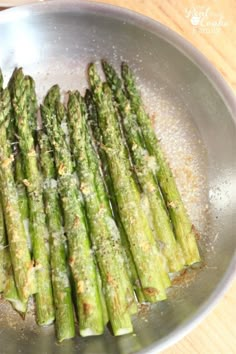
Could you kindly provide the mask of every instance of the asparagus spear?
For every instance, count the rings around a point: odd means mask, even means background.
[[[141,207],[140,195],[131,174],[129,163],[120,133],[116,115],[112,102],[111,93],[108,86],[103,86],[93,63],[89,68],[89,76],[90,82],[93,92],[93,98],[96,103],[99,115],[99,122],[103,135],[103,142],[105,146],[105,151],[107,156],[111,175],[119,209],[123,224],[128,235],[130,247],[132,252],[144,293],[148,301],[153,302],[166,298],[165,288],[163,282],[169,282],[168,274],[161,270],[162,266],[159,261],[159,257],[155,242],[154,237],[149,227],[148,222]]]
[[[22,302],[19,297],[17,291],[14,279],[11,262],[9,250],[9,246],[7,244],[6,229],[5,229],[3,212],[2,208],[2,204],[0,202],[0,292],[3,292],[3,297],[11,302],[13,308],[19,312],[24,314],[27,309],[27,302]]]
[[[27,301],[22,302],[19,297],[17,291],[14,278],[13,271],[11,263],[9,248],[7,244],[7,238],[3,212],[2,207],[2,203],[0,203],[0,292],[4,292],[3,293],[4,298],[10,301],[14,309],[19,312],[23,314],[27,311]],[[0,70],[0,91],[2,94],[3,86],[3,78],[1,68]],[[9,129],[10,122],[8,125],[8,131]]]
[[[7,300],[10,301],[12,306],[16,311],[20,313],[23,318],[24,318],[27,310],[27,303],[22,301],[19,297],[16,286],[12,269],[10,256],[9,251],[6,255],[6,279],[3,293],[3,297]]]
[[[1,68],[0,69],[0,93],[3,89],[3,76]]]
[[[100,273],[98,266],[96,270],[97,274],[98,286],[100,298],[102,311],[103,321],[105,327],[109,321],[109,316],[108,311],[104,294],[103,288],[102,281]]]
[[[28,200],[26,187],[24,184],[25,177],[24,172],[23,165],[23,161],[21,153],[17,147],[15,154],[15,166],[14,170],[15,174],[15,181],[17,189],[18,195],[18,199],[21,217],[24,225],[25,231],[27,236],[28,246],[29,250],[32,251],[32,242],[29,227],[30,229],[29,220],[29,204]]]
[[[141,97],[137,89],[133,75],[127,64],[123,63],[122,66],[122,73],[127,95],[130,98],[131,108],[136,116],[137,121],[142,130],[143,137],[150,155],[155,156],[158,167],[156,173],[164,199],[168,208],[173,225],[176,237],[183,251],[186,263],[189,265],[200,261],[200,256],[195,236],[195,230],[189,218],[183,203],[174,178],[171,170],[165,157],[151,124],[151,121],[144,108]]]
[[[10,97],[8,89],[4,89],[0,95],[0,142],[1,140],[0,149],[0,179],[2,198],[2,203],[8,236],[9,246],[15,280],[20,300],[25,304],[26,304],[30,295],[36,291],[34,272],[34,268],[31,259],[27,244],[27,240],[23,224],[20,216],[17,192],[15,184],[11,164],[12,166],[13,157],[11,154],[11,150],[8,142],[6,129],[9,123],[11,106]]]
[[[157,240],[159,241],[161,249],[168,262],[169,270],[172,272],[176,272],[183,268],[185,262],[183,256],[181,249],[175,238],[170,220],[160,191],[155,179],[155,175],[157,171],[158,167],[155,161],[155,157],[149,155],[145,145],[143,143],[140,128],[137,124],[136,118],[131,109],[130,103],[125,94],[122,87],[122,82],[115,71],[112,66],[105,61],[103,61],[103,67],[106,77],[108,83],[118,104],[118,108],[122,118],[122,125],[127,141],[134,166],[136,172],[141,186],[149,201],[151,216],[156,233]]]
[[[37,127],[37,121],[36,116],[38,108],[37,104],[37,100],[35,88],[35,83],[32,77],[28,75],[26,75],[25,78],[25,80],[29,88],[28,93],[28,106],[29,120],[29,124],[34,137]]]
[[[29,206],[26,188],[23,182],[25,178],[22,155],[19,149],[19,145],[17,140],[16,127],[15,116],[12,108],[11,113],[12,116],[7,130],[7,135],[8,139],[11,144],[12,148],[12,152],[14,155],[14,164],[13,168],[14,172],[14,176],[17,189],[21,217],[24,225],[30,251],[32,251],[32,244],[29,229]],[[8,86],[10,94],[13,99],[15,87],[15,77],[17,74],[17,69],[15,69],[9,81]]]
[[[29,200],[30,224],[32,238],[33,254],[36,264],[36,278],[37,282],[36,305],[36,311],[37,321],[39,325],[46,325],[51,324],[54,320],[54,309],[52,291],[49,256],[48,231],[47,229],[42,196],[42,177],[39,170],[37,154],[34,147],[34,141],[30,122],[37,117],[31,117],[30,103],[28,98],[31,94],[31,87],[25,79],[21,68],[15,73],[13,89],[13,104],[17,129],[17,133],[19,137],[19,146],[22,154],[25,177],[24,183],[26,186]]]
[[[6,255],[8,251],[7,247],[6,236],[6,232],[4,222],[4,217],[2,208],[2,204],[0,202],[0,291],[1,293],[4,289],[6,278]],[[1,79],[1,75],[0,77]]]
[[[58,342],[74,337],[75,333],[74,318],[70,284],[67,269],[67,263],[65,249],[64,231],[62,224],[62,218],[57,187],[56,175],[52,151],[47,135],[41,132],[38,132],[38,137],[40,148],[40,158],[44,181],[44,188],[43,192],[45,209],[46,215],[50,238],[51,269],[52,275],[53,294],[55,306],[56,326]]]
[[[91,92],[87,88],[85,98],[88,114],[88,123],[90,127],[91,133],[91,137],[95,146],[97,154],[100,158],[102,162],[100,168],[103,174],[105,181],[105,186],[112,206],[112,210],[119,230],[121,239],[122,247],[124,253],[124,257],[130,280],[133,285],[136,294],[139,302],[141,303],[145,301],[145,297],[142,290],[140,282],[134,262],[133,257],[130,251],[129,244],[125,230],[122,224],[118,210],[117,203],[116,203],[114,190],[110,174],[108,170],[108,165],[106,156],[104,151],[101,147],[102,144],[101,139],[101,134],[98,122],[96,107],[93,101]]]
[[[0,292],[3,292],[3,296],[5,299],[10,301],[14,309],[23,314],[27,311],[27,302],[22,302],[19,297],[17,291],[14,279],[9,250],[9,247],[7,243],[7,238],[6,231],[4,223],[4,217],[2,208],[2,204],[0,202]],[[2,202],[2,196],[1,199]]]
[[[75,141],[79,138],[79,133],[80,131],[82,136],[84,133],[84,141],[87,141],[86,145],[88,162],[87,170],[88,176],[90,171],[91,181],[91,185],[94,185],[95,191],[100,204],[103,208],[104,213],[103,217],[108,229],[107,236],[110,236],[110,241],[113,241],[113,245],[111,244],[110,248],[114,248],[115,254],[119,257],[118,262],[120,265],[120,274],[125,290],[127,300],[127,304],[130,314],[136,314],[138,309],[134,296],[134,293],[131,281],[128,272],[126,256],[121,243],[121,236],[113,217],[103,178],[101,172],[98,156],[95,151],[95,147],[91,138],[91,131],[86,123],[88,114],[85,102],[81,97],[78,91],[75,94],[79,102],[80,106],[75,101],[75,107],[77,104],[77,119],[75,112],[75,117],[72,116],[71,127],[72,125],[71,134],[71,140],[75,142],[73,145],[74,147],[78,146],[78,151],[77,155],[78,157],[77,162],[79,161],[79,152],[83,153],[82,148],[79,150],[80,145]],[[80,164],[77,163],[77,168],[79,174],[80,172]],[[84,176],[80,177],[86,180],[86,165]],[[71,98],[73,102],[73,97],[71,94]],[[76,156],[76,150],[74,154]],[[83,164],[82,160],[81,164]],[[90,203],[88,207],[89,209]]]
[[[95,252],[102,278],[102,282],[105,290],[105,295],[110,319],[115,336],[116,335],[132,332],[132,326],[130,318],[128,314],[129,307],[134,301],[133,290],[124,266],[124,261],[119,248],[116,244],[119,237],[119,233],[115,223],[111,216],[111,213],[107,203],[101,203],[104,199],[105,192],[98,167],[97,160],[92,147],[87,128],[85,115],[81,108],[83,103],[78,101],[75,94],[69,93],[68,110],[69,129],[71,142],[72,152],[76,162],[76,169],[79,177],[81,189],[84,197],[90,230],[90,235]],[[128,303],[126,300],[126,295],[128,291]]]
[[[65,111],[64,107],[60,102],[60,95],[59,88],[56,84],[49,91],[41,108],[41,115],[49,137],[51,145],[53,146],[59,186],[58,184],[64,214],[65,230],[67,235],[69,248],[69,262],[71,269],[76,290],[77,306],[80,334],[83,336],[103,334],[104,326],[97,278],[95,264],[91,250],[87,229],[85,212],[83,206],[83,200],[78,188],[78,182],[75,173],[69,146],[61,125],[65,115]]]

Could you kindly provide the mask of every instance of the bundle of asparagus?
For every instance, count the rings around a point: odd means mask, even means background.
[[[8,239],[12,267],[14,275],[14,281],[9,282],[7,293],[11,292],[9,287],[14,288],[14,282],[16,283],[18,296],[22,304],[19,308],[21,312],[25,312],[28,300],[31,294],[35,293],[36,289],[34,275],[34,270],[30,254],[27,243],[27,238],[21,217],[18,201],[17,189],[15,183],[12,168],[12,163],[14,159],[11,153],[11,148],[7,138],[7,127],[9,123],[11,106],[9,90],[4,88],[0,95],[0,139],[1,143],[0,148],[0,177],[2,204]],[[2,235],[3,247],[5,247],[7,243],[4,239],[4,235]],[[3,262],[8,260],[9,254],[5,257],[1,257]],[[9,277],[12,277],[12,272],[10,271]],[[4,226],[2,226],[2,232],[4,233]],[[3,291],[7,285],[6,283],[3,287]]]
[[[134,77],[131,71],[126,63],[122,63],[122,75],[127,95],[130,100],[130,104],[139,125],[141,129],[143,138],[150,155],[155,156],[158,167],[156,170],[156,175],[171,218],[176,237],[182,248],[186,264],[189,265],[200,261],[199,253],[195,238],[196,236],[195,230],[187,214],[171,170],[161,148],[156,135],[151,125],[151,121],[144,108],[141,97],[136,87]]]
[[[159,167],[158,163],[153,156],[149,154],[142,138],[142,132],[136,121],[136,115],[132,112],[130,103],[122,87],[122,82],[112,67],[107,62],[103,61],[103,66],[108,83],[118,104],[118,109],[122,117],[122,120],[124,131],[130,151],[136,173],[141,185],[143,191],[147,196],[149,200],[151,215],[156,237],[160,242],[162,246],[162,250],[167,260],[170,272],[178,272],[184,266],[184,258],[180,248],[175,238],[169,216],[156,180],[155,179],[155,175]]]
[[[19,146],[22,156],[24,178],[23,182],[26,186],[29,204],[29,213],[30,227],[32,238],[32,247],[34,260],[36,264],[36,277],[37,283],[36,302],[37,322],[41,325],[46,325],[54,322],[54,310],[51,281],[50,272],[48,236],[48,235],[42,195],[42,177],[39,170],[37,153],[35,149],[35,144],[33,136],[32,126],[36,120],[36,104],[33,110],[31,97],[35,94],[29,79],[24,77],[23,71],[20,69],[14,72],[13,81],[10,88],[12,92],[12,98],[14,113],[14,117],[17,135],[19,140]]]
[[[122,64],[122,79],[111,65],[103,60],[102,64],[107,82],[103,83],[93,63],[88,70],[90,87],[83,98],[78,91],[69,92],[67,107],[62,104],[59,86],[55,85],[49,90],[40,108],[42,127],[38,130],[37,112],[38,108],[34,80],[20,69],[14,71],[7,88],[3,89],[3,78],[0,70],[0,183],[1,187],[0,210],[0,291],[20,314],[26,315],[29,296],[34,295],[36,302],[36,316],[39,325],[47,325],[55,321],[58,342],[75,337],[75,310],[81,336],[101,335],[109,321],[115,336],[133,332],[131,316],[138,312],[139,303],[164,301],[167,296],[166,290],[171,284],[169,273],[176,273],[188,266],[200,261],[194,228],[187,214],[170,168],[151,125],[133,76],[127,64]]]
[[[67,235],[69,250],[69,262],[71,269],[75,287],[77,311],[79,322],[80,333],[82,336],[103,334],[104,324],[102,312],[102,308],[96,271],[95,261],[92,254],[83,200],[78,185],[78,179],[75,173],[74,162],[73,164],[70,148],[61,125],[64,121],[65,115],[65,109],[60,100],[59,86],[53,86],[48,93],[41,108],[42,117],[52,146],[54,151],[58,182],[65,222],[65,230]]]
[[[80,188],[84,196],[88,221],[90,228],[90,236],[101,274],[108,311],[114,334],[118,335],[132,332],[132,325],[129,316],[129,312],[136,312],[136,305],[134,302],[134,295],[132,286],[125,268],[121,249],[118,241],[120,237],[115,223],[111,215],[111,211],[105,194],[105,190],[98,166],[97,159],[92,147],[86,124],[85,107],[81,97],[70,92],[68,104],[68,116],[72,150],[76,164],[76,168],[80,182]]]
[[[38,133],[38,139],[40,148],[40,152],[42,172],[44,179],[43,194],[45,206],[45,210],[49,234],[50,251],[51,257],[50,261],[51,267],[51,272],[55,310],[57,337],[59,341],[74,337],[75,333],[74,319],[72,299],[72,294],[67,267],[66,249],[61,208],[57,187],[56,174],[53,156],[53,151],[50,145],[48,137],[44,132],[40,131]]]

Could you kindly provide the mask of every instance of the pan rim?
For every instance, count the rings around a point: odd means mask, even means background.
[[[142,29],[144,29],[160,37],[172,45],[197,66],[204,74],[211,83],[216,91],[221,97],[230,114],[233,121],[236,127],[236,97],[233,92],[220,73],[200,51],[184,38],[166,26],[155,20],[128,9],[108,4],[83,0],[68,0],[65,2],[62,0],[55,0],[51,1],[46,1],[19,6],[0,12],[0,26],[2,22],[15,20],[23,16],[28,12],[36,13],[49,13],[73,11],[82,12],[80,11],[92,12],[115,18],[122,18],[126,22],[132,23]],[[236,268],[236,251],[224,275],[212,293],[191,317],[169,334],[136,354],[154,354],[168,348],[180,340],[197,326],[209,313],[216,305],[226,292],[235,278]]]

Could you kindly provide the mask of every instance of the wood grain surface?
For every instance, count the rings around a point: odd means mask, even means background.
[[[236,0],[126,0],[103,0],[103,2],[125,7],[150,17],[166,25],[177,32],[189,41],[203,53],[214,65],[220,72],[236,94],[236,23]],[[236,281],[234,281],[230,288],[215,308],[198,327],[178,343],[163,352],[163,354],[236,354]],[[21,3],[25,0],[15,0],[15,3]]]

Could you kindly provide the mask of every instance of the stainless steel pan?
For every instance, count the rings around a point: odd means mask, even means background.
[[[30,5],[8,10],[0,13],[0,65],[8,78],[12,69],[16,66],[23,66],[24,70],[35,77],[40,100],[51,84],[59,83],[63,90],[78,88],[82,90],[87,85],[85,68],[89,62],[106,58],[118,68],[121,60],[127,60],[135,71],[148,109],[155,120],[155,125],[175,174],[190,214],[200,233],[200,243],[203,260],[203,266],[188,273],[170,290],[168,301],[155,305],[147,314],[143,312],[134,320],[136,336],[129,336],[114,338],[108,331],[104,336],[84,339],[80,338],[57,345],[55,340],[53,327],[41,329],[35,326],[33,315],[28,315],[24,323],[5,303],[1,302],[0,333],[0,354],[32,353],[36,354],[67,353],[99,354],[110,353],[156,353],[179,339],[193,328],[212,307],[225,290],[235,271],[236,221],[236,127],[235,123],[236,109],[235,98],[221,77],[203,56],[188,43],[176,34],[160,24],[147,18],[120,8],[99,4],[68,0]]]

